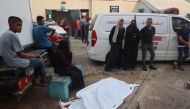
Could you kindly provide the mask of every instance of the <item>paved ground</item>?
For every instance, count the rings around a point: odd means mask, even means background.
[[[86,45],[81,43],[81,41],[72,39],[72,49],[74,56],[75,63],[83,65],[85,73],[84,77],[86,86],[87,85],[91,84],[99,80],[110,76],[130,83],[136,83],[140,85],[134,92],[131,96],[125,99],[124,102],[119,109],[190,109],[190,91],[183,88],[185,82],[190,80],[190,69],[189,64],[185,65],[185,71],[173,70],[170,62],[164,63],[156,63],[158,70],[156,71],[149,71],[145,72],[141,70],[140,64],[138,64],[135,71],[120,71],[112,73],[110,72],[104,72],[103,68],[104,64],[100,62],[95,62],[88,59],[86,49]],[[59,109],[58,104],[59,100],[51,99],[48,96],[47,88],[36,88],[36,87],[29,90],[26,94],[20,101],[16,101],[12,96],[1,95],[0,100],[0,109]],[[48,68],[49,75],[52,73],[52,68]],[[74,96],[75,92],[71,90],[71,97]]]
[[[189,103],[190,98],[189,93],[190,95],[190,90],[184,89],[184,83],[189,80],[190,80],[190,74],[189,69],[190,71],[189,65],[185,65],[186,71],[184,71],[184,72],[176,70],[171,69],[171,66],[167,63],[168,64],[164,64],[158,65],[160,70],[147,72],[147,73],[144,79],[137,82],[141,85],[133,94],[133,95],[125,100],[126,102],[121,107],[121,109],[169,109],[190,109],[190,101]]]

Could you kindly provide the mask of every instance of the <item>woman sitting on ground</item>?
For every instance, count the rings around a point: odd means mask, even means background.
[[[72,65],[72,53],[70,48],[70,44],[68,40],[62,40],[59,44],[59,45],[54,56],[54,72],[59,75],[62,76],[70,76],[72,81],[72,88],[77,89],[75,90],[79,90],[85,87],[84,82],[82,75],[82,74],[81,70],[76,67],[77,66]]]

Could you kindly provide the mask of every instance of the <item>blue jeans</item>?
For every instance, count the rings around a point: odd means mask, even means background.
[[[88,38],[88,30],[87,32],[86,30],[84,39],[86,44],[88,44],[89,43]]]
[[[178,47],[178,61],[177,62],[179,66],[184,62],[182,61],[185,61],[189,56],[189,48],[187,47]]]
[[[41,81],[45,80],[45,75],[46,77],[45,70],[45,66],[44,62],[42,58],[34,58],[30,59],[30,62],[29,67],[33,67],[35,71],[38,71],[40,76],[40,80],[43,80]]]

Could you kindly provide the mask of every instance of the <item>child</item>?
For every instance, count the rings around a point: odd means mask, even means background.
[[[22,29],[22,20],[19,18],[14,16],[10,16],[8,19],[9,26],[9,30],[2,34],[0,38],[0,45],[2,52],[2,57],[4,61],[8,66],[24,68],[29,67],[33,67],[39,71],[40,75],[40,80],[39,80],[42,84],[46,83],[45,74],[45,66],[43,62],[43,61],[38,54],[26,53],[23,51],[24,49],[20,42],[18,37],[16,33],[20,33]]]

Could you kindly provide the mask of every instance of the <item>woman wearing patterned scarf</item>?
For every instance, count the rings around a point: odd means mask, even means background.
[[[106,57],[106,60],[105,71],[115,71],[115,70],[120,68],[121,67],[122,53],[122,41],[124,36],[125,30],[124,26],[123,28],[124,21],[123,19],[119,19],[117,25],[112,28],[109,36],[109,41],[111,48],[109,52]]]

